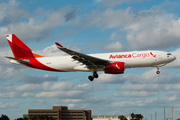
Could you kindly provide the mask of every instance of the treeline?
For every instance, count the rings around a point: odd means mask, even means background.
[[[0,120],[10,120],[8,116],[7,115],[3,115],[3,113],[0,118]],[[17,120],[28,120],[28,118],[16,118],[18,119],[14,119]]]
[[[29,120],[55,120],[52,116],[44,115],[29,115]],[[0,120],[10,120],[8,116],[7,115],[3,115],[3,113],[0,118]],[[17,120],[28,120],[28,118],[16,118],[18,119],[14,119]]]
[[[55,120],[52,116],[44,115],[29,115],[29,120]]]
[[[130,120],[142,120],[144,118],[143,115],[139,114],[137,114],[131,113],[131,117],[132,119]],[[118,119],[122,120],[126,120],[128,119],[124,116],[122,115],[118,117]]]

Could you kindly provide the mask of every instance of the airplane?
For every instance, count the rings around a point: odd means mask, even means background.
[[[6,34],[6,37],[11,49],[14,56],[15,57],[10,57],[4,56],[9,59],[11,63],[13,63],[26,66],[33,68],[50,71],[61,72],[72,72],[79,71],[88,72],[92,72],[92,74],[87,78],[91,81],[95,80],[93,79],[98,77],[97,71],[104,71],[105,74],[123,74],[125,70],[125,69],[130,68],[151,67],[156,67],[157,69],[156,73],[160,75],[160,70],[159,68],[175,60],[176,58],[175,56],[168,52],[152,50],[143,51],[121,52],[108,53],[88,54],[83,54],[72,50],[62,46],[62,45],[57,42],[55,42],[57,48],[66,53],[70,55],[64,56],[46,57],[39,55],[35,53],[27,46],[14,34]]]

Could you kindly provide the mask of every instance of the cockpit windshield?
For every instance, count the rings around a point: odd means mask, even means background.
[[[171,53],[167,53],[167,55],[173,55]]]

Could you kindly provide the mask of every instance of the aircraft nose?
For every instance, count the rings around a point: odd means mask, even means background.
[[[177,57],[173,55],[173,59],[175,60],[176,58]]]
[[[172,55],[172,58],[171,58],[173,62],[176,58],[176,56]]]

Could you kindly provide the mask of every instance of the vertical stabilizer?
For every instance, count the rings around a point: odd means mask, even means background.
[[[43,57],[43,56],[38,55],[32,52],[32,50],[28,47],[17,37],[13,34],[6,34],[6,37],[13,53],[14,57],[17,59],[26,59],[30,58]]]

